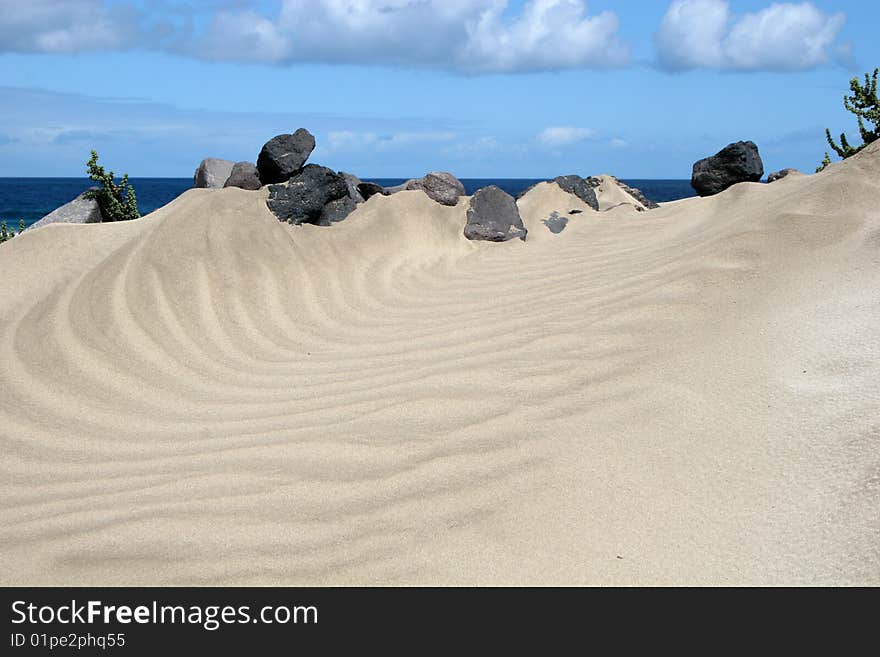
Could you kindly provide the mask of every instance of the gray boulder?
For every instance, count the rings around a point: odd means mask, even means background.
[[[349,197],[357,203],[363,202],[366,200],[361,194],[359,190],[359,185],[361,184],[361,180],[352,174],[340,171],[339,173],[345,180],[348,190]]]
[[[262,186],[260,180],[258,171],[255,165],[250,162],[240,162],[235,164],[224,186],[225,187],[237,187],[242,189],[254,191],[260,190]]]
[[[709,196],[720,193],[735,184],[743,182],[759,182],[763,176],[764,170],[762,161],[757,147],[752,141],[742,141],[730,144],[713,156],[694,163],[691,185],[700,196]]]
[[[802,173],[798,170],[793,168],[787,168],[782,170],[772,173],[768,176],[767,182],[772,183],[786,177],[790,174],[798,174]]]
[[[213,189],[222,188],[232,172],[234,165],[232,161],[214,158],[206,158],[200,164],[196,170],[194,176],[194,188],[209,188]]]
[[[333,201],[348,197],[348,187],[344,178],[330,169],[310,163],[296,174],[285,185],[277,184],[269,186],[268,207],[278,219],[296,225],[307,223],[321,225],[325,207]],[[339,215],[334,210],[334,217]]]
[[[73,200],[58,208],[31,225],[27,230],[38,228],[46,225],[58,223],[79,224],[99,223],[103,220],[98,202],[94,199],[86,198],[87,192],[83,192]]]
[[[301,128],[292,134],[285,134],[276,136],[264,145],[256,162],[262,184],[274,184],[286,182],[295,174],[301,170],[314,149],[316,144],[314,136],[305,129]]]
[[[406,190],[422,190],[430,198],[440,204],[453,207],[457,205],[459,198],[466,195],[465,187],[453,174],[446,172],[431,172],[421,179],[411,180],[406,183]]]
[[[553,180],[562,190],[574,195],[598,212],[599,204],[595,191],[588,181],[576,175],[559,176]]]
[[[399,185],[384,188],[386,195],[392,195],[399,192],[403,191],[407,191],[411,189],[411,185],[415,186],[419,181],[421,179],[411,179]],[[419,189],[419,187],[412,187],[412,189]]]
[[[360,182],[357,187],[359,193],[364,200],[367,200],[373,196],[378,195],[388,196],[391,193],[379,184],[371,182]]]
[[[465,237],[470,240],[478,240],[502,242],[517,238],[525,240],[527,233],[514,198],[496,186],[490,186],[477,191],[471,199],[469,208],[467,212],[467,223],[464,230]]]

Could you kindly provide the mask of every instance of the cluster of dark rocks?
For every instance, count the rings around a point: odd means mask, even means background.
[[[201,188],[237,187],[249,190],[258,190],[268,185],[268,207],[278,219],[295,225],[312,224],[327,226],[345,219],[358,205],[377,195],[389,195],[399,191],[421,190],[430,198],[443,205],[455,206],[466,193],[463,184],[452,174],[445,172],[432,172],[422,178],[409,180],[399,186],[387,189],[376,183],[362,180],[350,173],[334,171],[326,167],[307,162],[316,145],[315,137],[307,130],[301,128],[291,134],[278,135],[265,144],[260,151],[256,164],[208,158],[202,161],[194,174],[194,186]]]
[[[757,145],[751,141],[739,141],[728,145],[713,156],[699,160],[693,166],[691,185],[700,196],[711,196],[719,193],[738,183],[747,182],[760,182],[764,174],[764,167]],[[799,174],[799,170],[788,168],[770,174],[767,179],[767,183],[773,183],[793,173]]]
[[[386,188],[376,183],[362,180],[350,173],[334,171],[326,167],[307,162],[316,145],[315,137],[304,128],[293,133],[276,136],[264,145],[255,164],[209,158],[202,161],[194,175],[194,187],[209,188],[238,187],[249,190],[258,190],[268,185],[267,206],[278,219],[295,225],[308,224],[328,226],[346,219],[362,203],[377,195],[387,196],[402,191],[421,191],[432,200],[442,205],[454,207],[466,193],[464,184],[449,172],[431,172],[422,178],[409,180],[399,186]],[[478,191],[471,200],[464,233],[470,240],[504,241],[517,238],[525,239],[527,233],[516,205],[516,200],[498,187],[492,186]]]

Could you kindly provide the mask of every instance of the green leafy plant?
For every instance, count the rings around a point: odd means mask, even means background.
[[[830,147],[842,159],[849,158],[862,150],[869,144],[880,139],[880,101],[877,94],[878,74],[880,74],[880,68],[875,68],[872,76],[866,72],[863,85],[857,76],[850,81],[851,96],[844,96],[844,105],[846,109],[857,117],[860,134],[863,142],[860,146],[855,147],[850,144],[845,133],[841,133],[839,146],[834,140],[829,129],[826,129],[826,139]],[[830,164],[830,155],[826,152],[826,157],[822,164],[816,171],[820,171]],[[872,124],[870,129],[867,124]]]
[[[98,153],[93,149],[87,166],[90,179],[100,184],[100,188],[89,190],[86,194],[87,198],[93,198],[98,202],[104,221],[124,221],[136,219],[140,217],[134,188],[129,184],[129,177],[126,172],[117,186],[113,170],[107,173],[103,167],[98,164]]]

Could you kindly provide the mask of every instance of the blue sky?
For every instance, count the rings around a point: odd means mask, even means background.
[[[584,175],[608,172],[626,178],[688,178],[692,162],[739,138],[758,142],[768,171],[791,166],[811,171],[825,154],[824,127],[856,136],[855,123],[841,105],[850,78],[880,65],[880,48],[875,37],[880,5],[857,0],[772,3],[765,0],[662,0],[647,2],[560,0],[140,0],[0,0],[0,176],[80,176],[92,147],[111,168],[138,176],[189,176],[203,156],[254,161],[261,145],[274,135],[305,126],[317,136],[318,146],[311,160],[366,177],[410,177],[441,168],[463,177],[545,177],[574,172]]]

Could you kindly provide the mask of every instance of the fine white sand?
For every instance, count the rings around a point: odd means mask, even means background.
[[[530,239],[499,244],[469,242],[462,237],[467,201],[444,208],[417,191],[373,198],[346,221],[330,228],[283,226],[265,208],[265,192],[195,189],[143,220],[123,224],[53,225],[27,233],[0,247],[4,284],[0,292],[0,569],[3,585],[441,584],[880,584],[880,144],[815,176],[789,177],[771,185],[741,184],[716,197],[683,201],[642,213],[627,205],[596,213],[553,185],[539,186],[520,202]],[[558,236],[541,223],[553,210],[571,219]]]

